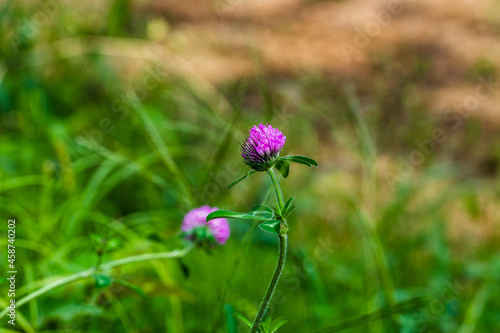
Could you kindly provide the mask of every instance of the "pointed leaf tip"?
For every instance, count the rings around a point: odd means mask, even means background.
[[[290,207],[292,203],[295,198],[296,197],[291,196],[293,197],[291,197],[288,199],[287,200],[284,205],[284,209],[285,211],[289,208],[287,207]]]
[[[271,329],[271,332],[269,333],[274,333],[281,327],[287,323],[289,322],[286,320],[280,320],[278,323],[274,324],[274,321],[273,324],[274,325]]]
[[[251,322],[242,315],[238,313],[233,313],[233,316],[237,317],[239,319],[246,325],[250,328],[252,328],[252,326]]]

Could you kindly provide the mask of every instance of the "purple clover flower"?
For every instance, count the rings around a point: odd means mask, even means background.
[[[265,125],[261,124],[258,126],[253,126],[249,131],[250,134],[241,145],[242,156],[245,164],[258,171],[265,171],[279,156],[279,154],[285,144],[286,138],[281,131],[278,130],[267,124]]]
[[[206,205],[201,207],[193,209],[186,214],[182,223],[181,230],[187,234],[188,234],[187,238],[192,240],[194,229],[199,228],[206,228],[213,237],[217,243],[224,245],[229,237],[230,235],[230,228],[226,218],[220,218],[216,219],[206,222],[207,215],[212,212],[218,209],[215,207],[211,207]]]

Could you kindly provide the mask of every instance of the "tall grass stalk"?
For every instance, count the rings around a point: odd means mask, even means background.
[[[350,110],[353,112],[356,123],[356,128],[361,150],[361,154],[363,159],[364,175],[362,185],[362,199],[361,201],[366,208],[362,209],[355,199],[353,203],[362,228],[369,243],[369,248],[371,248],[374,261],[381,280],[382,288],[384,292],[388,305],[392,307],[396,306],[397,302],[396,294],[389,267],[383,246],[378,235],[374,221],[370,216],[376,216],[376,149],[372,139],[367,125],[363,115],[363,110],[356,92],[356,86],[352,83],[344,84],[344,90],[347,97]],[[396,317],[391,315],[392,329],[397,331]],[[364,211],[368,210],[368,214]]]
[[[179,168],[174,160],[168,147],[163,140],[148,113],[138,101],[137,95],[136,97],[137,101],[137,106],[135,109],[145,125],[146,130],[151,140],[158,151],[165,165],[178,184],[180,193],[182,197],[184,205],[189,209],[194,208],[194,201],[189,184],[183,172]]]

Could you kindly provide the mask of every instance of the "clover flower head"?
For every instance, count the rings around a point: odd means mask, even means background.
[[[216,210],[218,208],[206,205],[201,207],[193,209],[186,214],[182,223],[181,230],[187,235],[186,238],[193,239],[197,235],[204,235],[211,236],[218,244],[224,245],[229,237],[230,235],[230,228],[226,218],[219,218],[206,222],[207,215]]]
[[[249,136],[244,141],[241,146],[242,156],[245,164],[258,171],[266,171],[279,156],[279,154],[285,144],[286,138],[281,131],[267,124],[265,125],[261,124],[258,126],[253,126],[249,131]]]

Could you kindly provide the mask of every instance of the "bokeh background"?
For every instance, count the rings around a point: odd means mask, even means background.
[[[297,209],[290,219],[289,245],[286,267],[271,306],[273,319],[282,316],[289,321],[278,332],[492,332],[500,330],[498,286],[500,279],[499,235],[500,91],[500,2],[496,0],[352,0],[338,1],[304,0],[154,0],[74,1],[67,0],[3,1],[0,10],[0,197],[2,272],[0,306],[7,306],[7,219],[16,217],[17,299],[21,298],[50,283],[108,261],[137,254],[175,250],[185,246],[178,233],[183,216],[189,209],[206,204],[236,211],[248,211],[257,203],[275,204],[266,174],[256,174],[227,192],[226,186],[249,170],[241,161],[239,146],[251,125],[267,122],[281,129],[288,138],[282,154],[303,154],[317,159],[320,168],[292,165],[289,177],[281,181],[285,196],[296,196]],[[227,244],[208,251],[197,247],[184,257],[126,265],[102,273],[103,282],[91,277],[57,288],[18,308],[15,328],[2,317],[1,332],[247,332],[233,312],[253,319],[272,273],[277,255],[277,239],[257,228],[255,222],[231,221],[232,234]]]

